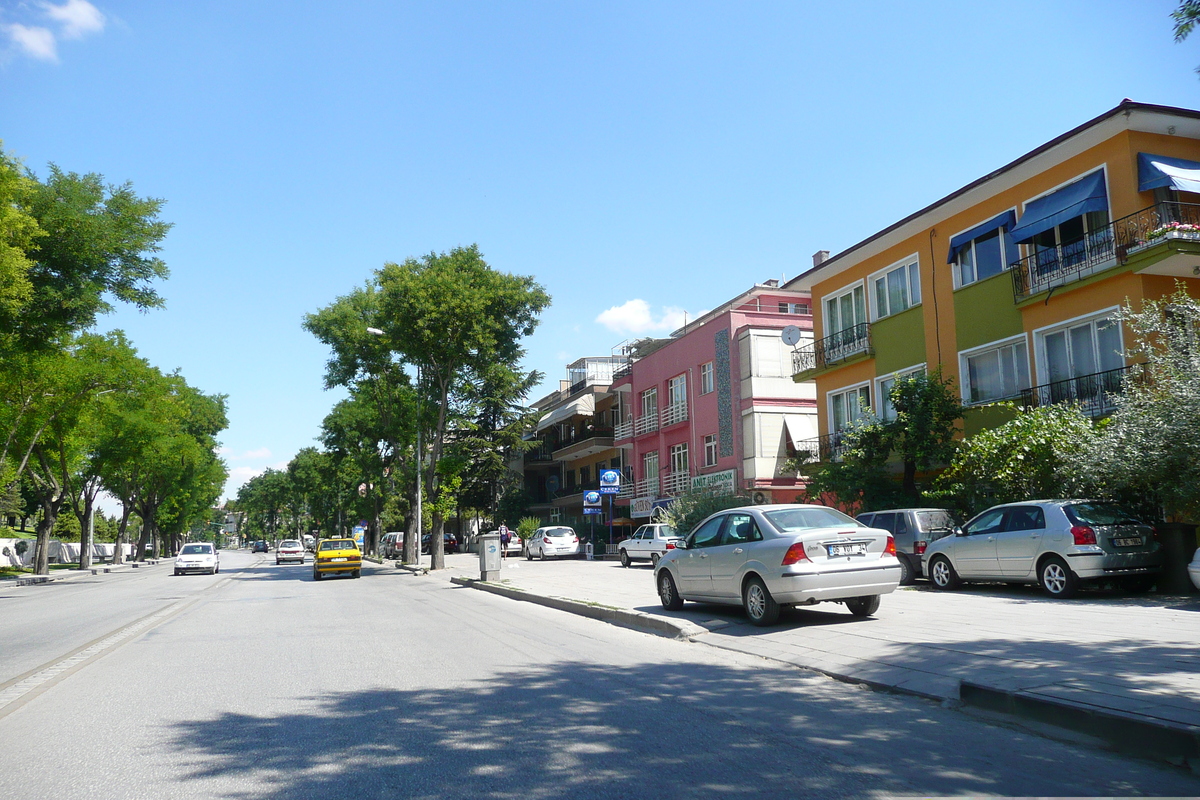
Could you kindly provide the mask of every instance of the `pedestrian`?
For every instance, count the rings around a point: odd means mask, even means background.
[[[511,540],[511,535],[509,530],[506,525],[502,524],[499,527],[501,546],[501,558],[506,560],[507,556],[508,545]]]

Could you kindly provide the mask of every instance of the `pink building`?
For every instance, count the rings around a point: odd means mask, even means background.
[[[817,436],[815,393],[812,382],[795,383],[791,376],[792,345],[781,337],[788,325],[799,329],[799,346],[812,342],[811,296],[806,292],[782,290],[774,280],[756,286],[662,339],[645,339],[628,346],[631,364],[615,373],[611,388],[619,402],[613,443],[625,453],[621,498],[634,518],[649,516],[656,505],[665,505],[672,496],[697,488],[743,493],[762,503],[793,502],[803,490],[794,477],[780,476],[780,465],[793,454],[796,443]]]

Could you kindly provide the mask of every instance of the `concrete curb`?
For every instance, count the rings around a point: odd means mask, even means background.
[[[424,575],[428,574],[429,568],[421,566],[406,564],[396,561],[396,568],[402,570],[409,572],[413,574]]]
[[[1116,749],[1139,756],[1168,762],[1178,766],[1186,766],[1200,775],[1200,728],[1160,718],[1151,720],[1141,716],[1122,713],[1114,709],[1102,708],[1037,696],[1026,690],[1003,690],[963,681],[960,687],[960,696],[964,704],[987,710],[1024,718],[1085,734],[1106,741]]]
[[[47,575],[30,575],[13,579],[16,586],[30,586],[94,576],[104,573],[157,565],[166,560],[162,559],[149,559],[143,562],[126,562],[122,564],[97,566],[91,567],[85,570],[60,570]]]
[[[704,628],[687,622],[668,619],[634,611],[587,603],[570,599],[545,596],[475,579],[452,577],[451,582],[457,585],[485,591],[512,599],[536,604],[648,633],[673,639],[687,640],[692,637],[707,632]]]

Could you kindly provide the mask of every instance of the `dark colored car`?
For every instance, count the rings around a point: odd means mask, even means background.
[[[269,552],[268,544],[264,541],[257,541],[252,544],[252,553],[265,553]]]
[[[448,532],[443,534],[444,553],[458,553],[458,541],[454,534]],[[425,534],[422,538],[421,552],[424,554],[429,554],[430,550],[431,534]]]

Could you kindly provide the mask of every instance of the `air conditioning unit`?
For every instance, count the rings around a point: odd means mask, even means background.
[[[759,505],[768,503],[768,499],[764,492],[759,491],[753,493],[753,500],[754,504]]]

